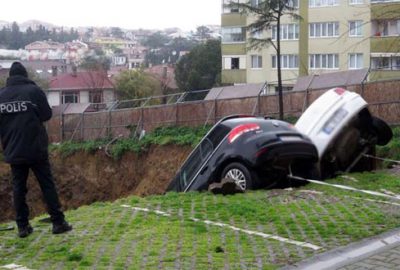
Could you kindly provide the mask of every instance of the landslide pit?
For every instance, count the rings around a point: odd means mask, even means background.
[[[192,149],[190,146],[164,145],[166,146],[152,146],[145,152],[139,154],[133,153],[126,153],[119,161],[107,156],[104,151],[98,151],[94,154],[79,152],[67,157],[63,157],[57,152],[51,153],[50,158],[53,173],[63,209],[72,209],[98,201],[111,201],[131,195],[145,196],[155,194],[163,194],[172,178]],[[14,212],[12,202],[12,195],[11,174],[9,165],[2,162],[0,166],[0,222],[14,219]],[[28,189],[27,202],[30,208],[31,218],[46,212],[39,186],[31,171],[28,181]]]

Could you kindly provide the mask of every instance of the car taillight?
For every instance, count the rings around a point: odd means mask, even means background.
[[[335,88],[334,92],[335,91],[338,95],[342,95],[347,91],[345,89],[341,88]]]
[[[250,124],[244,124],[237,126],[230,131],[228,138],[229,143],[232,143],[238,138],[242,135],[248,132],[249,132],[261,129],[259,128],[261,127],[257,124],[253,123],[248,123]]]

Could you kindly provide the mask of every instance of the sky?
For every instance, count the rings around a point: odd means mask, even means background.
[[[25,21],[34,19],[54,24],[58,26],[67,26],[71,27],[86,26],[92,26],[99,27],[103,26],[133,29],[143,28],[144,29],[163,29],[173,27],[178,27],[184,30],[195,30],[197,26],[213,24],[214,25],[220,25],[221,11],[221,0],[69,0],[65,1],[43,0],[9,0],[1,2],[0,21],[7,21],[21,23]]]

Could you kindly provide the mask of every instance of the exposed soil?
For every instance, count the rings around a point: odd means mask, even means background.
[[[99,151],[95,154],[89,154],[81,152],[65,158],[53,153],[50,159],[55,179],[63,209],[69,209],[99,201],[110,201],[130,195],[146,196],[152,194],[163,194],[174,175],[191,150],[189,146],[166,145],[168,146],[153,146],[146,152],[139,155],[134,153],[126,153],[119,162],[107,157],[103,151]],[[14,212],[12,204],[12,190],[10,169],[6,163],[0,163],[0,221],[10,220],[14,218]],[[31,172],[28,182],[28,189],[27,202],[30,208],[32,217],[45,212],[46,208],[42,200],[41,192],[35,178]]]

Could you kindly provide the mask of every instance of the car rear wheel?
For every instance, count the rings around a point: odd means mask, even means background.
[[[222,173],[222,178],[228,178],[234,180],[237,185],[243,190],[253,189],[253,180],[254,180],[251,173],[247,168],[247,167],[240,163],[236,162],[234,162],[225,167]]]
[[[373,129],[377,136],[377,145],[385,145],[392,139],[393,135],[391,128],[386,124],[386,122],[379,118],[373,116],[372,119],[372,125]]]

